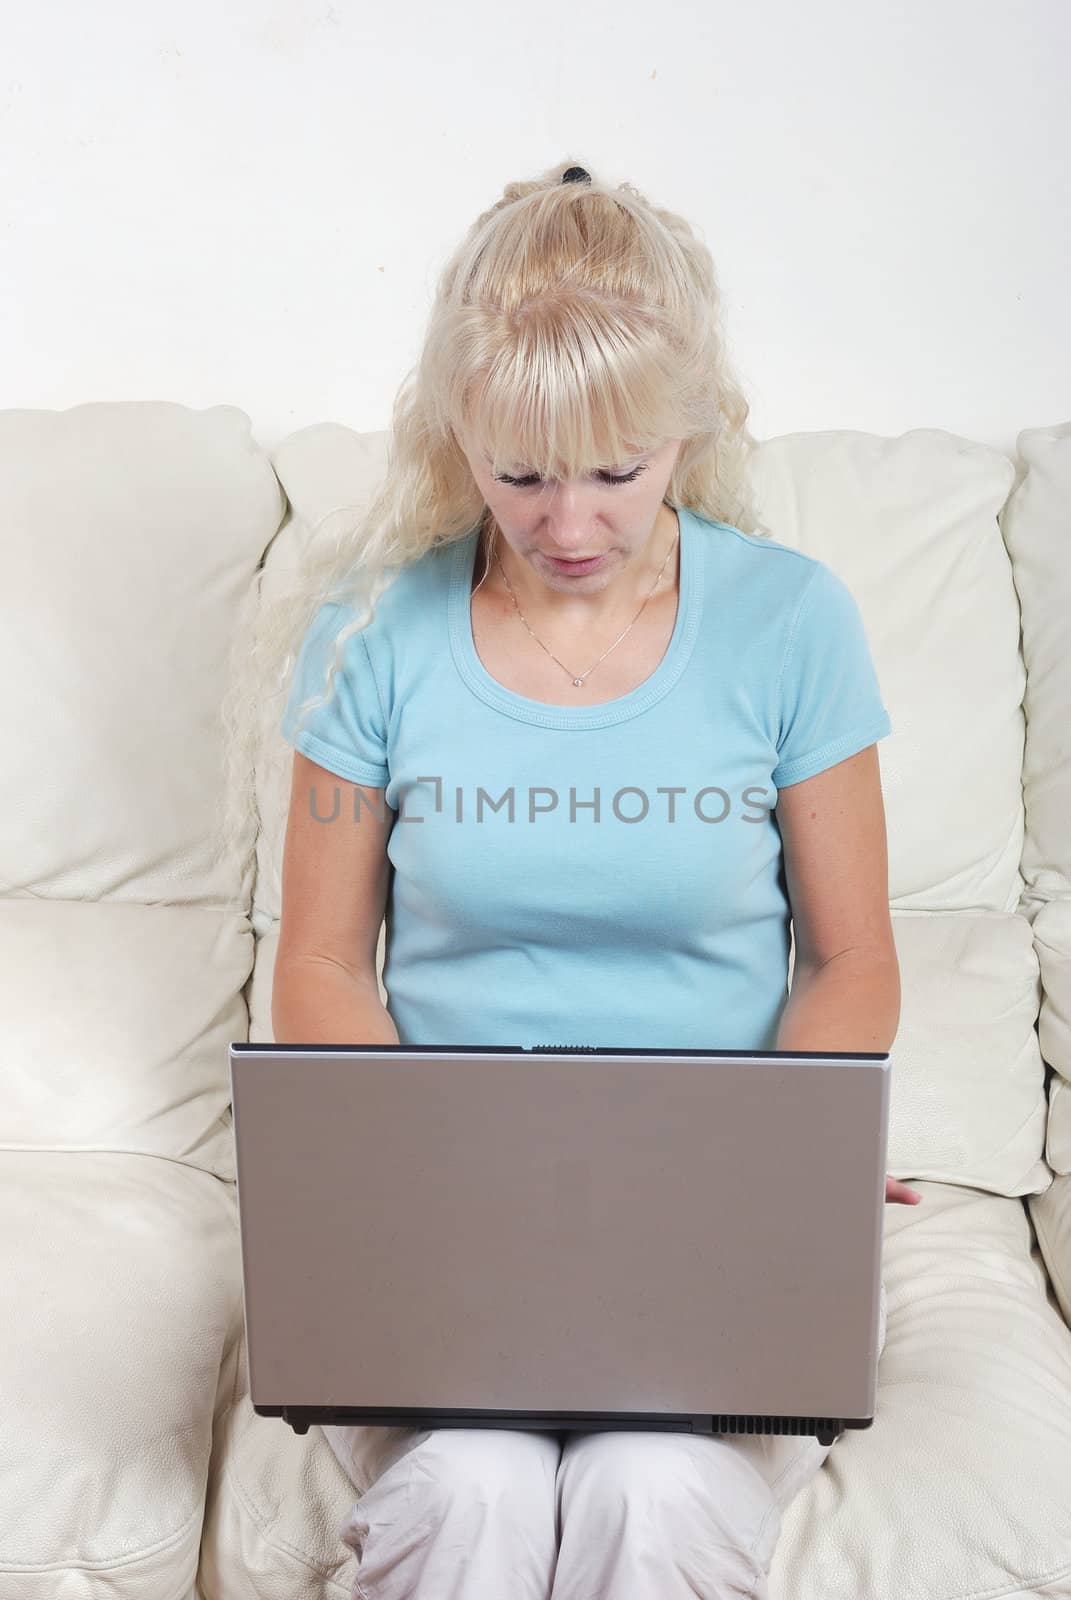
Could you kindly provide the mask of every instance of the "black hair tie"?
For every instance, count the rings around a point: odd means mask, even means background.
[[[561,179],[561,183],[582,182],[591,182],[590,174],[586,170],[579,166],[573,166],[566,170]]]

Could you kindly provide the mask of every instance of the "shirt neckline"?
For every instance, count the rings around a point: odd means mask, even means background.
[[[621,722],[648,709],[665,695],[679,679],[689,659],[697,636],[703,589],[704,547],[693,513],[683,506],[674,506],[680,527],[680,546],[677,613],[674,628],[662,660],[646,680],[628,693],[597,705],[573,707],[549,704],[514,692],[498,682],[486,669],[476,650],[471,628],[470,597],[480,526],[455,543],[451,565],[448,608],[450,641],[453,660],[462,679],[475,695],[490,706],[514,718],[548,728],[563,729],[598,728]]]

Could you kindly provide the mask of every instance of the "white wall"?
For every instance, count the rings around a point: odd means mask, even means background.
[[[357,5],[353,0],[195,0],[2,3],[0,45],[0,406],[62,408],[89,400],[156,399],[241,405],[267,448],[292,429],[330,418],[363,430],[387,427],[395,388],[415,358],[437,270],[470,221],[507,183],[570,156],[613,183],[624,181],[696,221],[720,268],[733,353],[750,399],[756,435],[842,426],[886,434],[938,426],[1012,451],[1017,430],[1071,419],[1071,217],[1066,176],[1071,139],[1071,8],[1062,0],[910,0],[880,6],[863,0],[687,0],[651,6],[612,0]]]

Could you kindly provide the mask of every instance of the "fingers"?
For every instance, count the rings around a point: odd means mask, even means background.
[[[887,1175],[886,1180],[886,1203],[916,1204],[920,1203],[924,1197],[919,1192],[912,1189],[907,1185]]]

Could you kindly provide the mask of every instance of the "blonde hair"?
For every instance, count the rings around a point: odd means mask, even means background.
[[[712,256],[687,220],[652,203],[628,182],[612,189],[594,180],[561,182],[569,160],[534,179],[507,184],[500,199],[478,216],[440,275],[421,356],[396,393],[389,436],[386,475],[366,510],[335,515],[334,532],[317,540],[285,599],[254,608],[238,640],[222,713],[227,757],[226,805],[219,841],[220,858],[246,869],[260,824],[252,778],[255,762],[265,776],[273,745],[289,763],[290,749],[277,738],[261,749],[260,727],[279,728],[301,642],[317,610],[329,599],[356,609],[339,627],[323,688],[297,708],[297,723],[331,699],[347,639],[370,622],[379,598],[401,569],[431,550],[469,535],[487,510],[457,439],[459,427],[486,453],[496,474],[519,464],[543,478],[578,477],[680,438],[682,443],[664,500],[764,536],[749,496],[745,469],[756,442],[746,427],[749,408],[727,357],[720,295]]]

